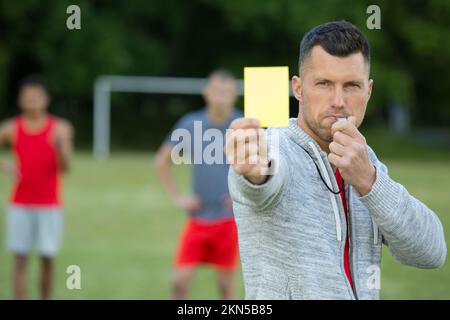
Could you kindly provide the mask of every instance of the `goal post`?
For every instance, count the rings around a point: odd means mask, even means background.
[[[195,95],[201,94],[204,87],[209,79],[205,78],[158,77],[130,76],[108,75],[104,75],[97,78],[94,85],[94,102],[93,125],[93,154],[96,159],[105,159],[109,157],[110,151],[110,136],[111,130],[110,126],[111,116],[111,92],[126,92],[141,93]],[[243,95],[243,80],[237,79],[238,95]]]

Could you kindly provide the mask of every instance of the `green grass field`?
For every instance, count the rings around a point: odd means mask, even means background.
[[[185,217],[184,213],[173,206],[154,176],[151,155],[120,153],[103,162],[96,162],[87,154],[78,154],[74,160],[72,172],[65,179],[66,222],[64,246],[57,259],[54,298],[59,299],[168,299],[173,255]],[[390,169],[391,176],[405,185],[412,194],[423,201],[438,213],[447,231],[450,227],[450,160],[419,161],[407,160],[384,160]],[[402,266],[385,250],[383,254],[382,277],[382,299],[450,299],[450,269],[447,264],[439,270],[420,270]],[[214,271],[207,269],[201,269],[196,276],[191,295],[192,299],[218,299]],[[0,299],[11,299],[11,256],[6,252],[2,242],[0,249]],[[66,285],[66,268],[70,265],[79,265],[82,273],[82,290],[67,290]],[[33,258],[29,271],[29,298],[37,299],[38,265],[37,260]],[[6,206],[11,181],[9,177],[0,175],[1,205]],[[177,167],[176,174],[183,189],[189,190],[189,171],[187,167]],[[241,273],[237,278],[240,299],[244,297]],[[0,233],[4,239],[4,219],[0,219]]]

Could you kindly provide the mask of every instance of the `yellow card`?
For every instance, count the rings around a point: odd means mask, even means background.
[[[262,127],[281,126],[287,126],[289,121],[289,72],[288,67],[244,67],[244,116],[250,118],[254,118],[259,120]]]

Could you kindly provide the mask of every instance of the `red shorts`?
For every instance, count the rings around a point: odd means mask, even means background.
[[[206,222],[202,220],[191,218],[186,222],[183,232],[181,236],[175,263],[176,267],[180,267],[195,266],[201,264],[209,264],[221,269],[226,269],[231,270],[236,268],[237,264],[239,250],[238,245],[237,228],[234,219],[223,219],[219,221],[210,222]]]

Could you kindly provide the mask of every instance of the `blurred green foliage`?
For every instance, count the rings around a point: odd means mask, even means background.
[[[190,0],[132,0],[75,0],[17,1],[5,0],[0,2],[0,118],[18,113],[15,104],[18,83],[24,75],[39,72],[46,76],[54,96],[53,111],[72,120],[77,129],[77,144],[91,144],[92,134],[92,96],[94,79],[100,74],[184,76],[204,77],[215,67],[228,67],[240,78],[244,66],[289,65],[292,75],[296,73],[299,43],[304,33],[314,26],[327,21],[345,19],[357,25],[368,37],[372,51],[372,76],[375,82],[373,95],[368,110],[369,119],[382,120],[386,113],[386,106],[393,102],[402,103],[411,109],[415,125],[444,126],[450,122],[450,109],[448,105],[450,58],[450,2],[445,0],[375,1],[316,0],[312,1],[284,0],[263,1],[255,0]],[[118,94],[113,100],[113,142],[118,146],[134,144],[129,135],[140,135],[134,143],[148,147],[157,145],[178,116],[186,111],[201,107],[201,98],[165,96]],[[66,7],[76,3],[81,9],[81,30],[67,30],[66,25]],[[370,30],[366,28],[367,6],[377,4],[381,9],[381,30]]]

